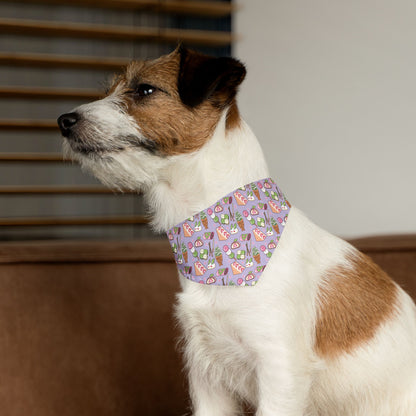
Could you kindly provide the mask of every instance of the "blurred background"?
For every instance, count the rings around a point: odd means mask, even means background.
[[[333,233],[345,237],[416,232],[416,226],[416,78],[416,26],[413,18],[416,12],[416,3],[408,0],[372,0],[298,1],[238,0],[239,9],[235,16],[233,28],[242,39],[235,42],[233,52],[248,65],[248,76],[241,90],[240,105],[243,114],[254,130],[265,149],[271,172],[290,200],[316,223]]]
[[[97,238],[118,239],[156,237],[146,224],[145,210],[139,195],[117,195],[101,186],[95,179],[81,172],[79,166],[62,160],[61,149],[62,140],[57,128],[56,117],[80,104],[99,98],[114,73],[120,70],[129,60],[153,58],[172,51],[180,40],[191,47],[213,55],[230,55],[233,37],[231,31],[232,6],[229,1],[204,2],[151,0],[147,1],[117,0],[94,1],[52,0],[0,1],[0,239],[5,240]]]
[[[291,2],[261,0],[205,1],[59,0],[0,1],[0,240],[101,238],[130,239],[156,237],[148,227],[141,198],[136,195],[116,195],[82,172],[78,166],[61,159],[61,139],[55,123],[56,117],[80,104],[100,97],[112,75],[131,59],[153,58],[171,51],[179,40],[198,50],[215,55],[235,55],[247,65],[248,75],[240,94],[240,110],[257,135],[266,153],[271,172],[290,200],[321,226],[342,237],[414,232],[416,228],[415,156],[416,152],[416,84],[414,79],[416,30],[413,19],[416,7],[412,2],[403,0],[393,3],[386,0]]]

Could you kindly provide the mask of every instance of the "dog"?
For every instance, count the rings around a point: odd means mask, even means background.
[[[244,65],[236,59],[210,57],[181,46],[171,53],[151,61],[134,61],[115,79],[105,97],[59,116],[58,123],[64,139],[64,151],[110,188],[123,190],[128,189],[142,192],[149,208],[153,229],[168,233],[178,263],[181,292],[177,297],[176,314],[183,332],[184,352],[194,416],[230,416],[240,414],[243,402],[250,404],[259,416],[414,416],[416,411],[416,308],[410,297],[368,258],[347,243],[316,226],[297,207],[292,207],[278,188],[269,177],[263,152],[254,134],[240,116],[236,100],[237,90],[247,74]],[[236,201],[242,204],[246,228],[252,221],[256,229],[262,228],[256,216],[272,223],[271,202],[278,203],[276,211],[286,210],[277,236],[271,226],[256,237],[270,237],[275,248],[272,255],[264,244],[261,254],[267,263],[258,269],[254,261],[243,262],[245,247],[249,251],[254,238],[244,241],[247,235],[234,238],[233,222],[237,223]],[[198,278],[220,264],[216,254],[230,258],[233,268],[223,268],[201,282]],[[270,192],[263,188],[261,193],[268,196],[269,204],[258,202],[252,191],[263,183],[269,184]],[[245,267],[260,270],[256,282],[243,279]],[[218,251],[210,244],[213,233],[224,240]],[[206,231],[202,225],[207,212],[216,229]],[[187,244],[180,241],[200,232],[206,237]],[[233,250],[227,241],[240,245],[240,250]],[[206,268],[202,263],[202,254],[209,263]]]

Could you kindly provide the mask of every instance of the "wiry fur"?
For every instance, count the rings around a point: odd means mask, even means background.
[[[307,219],[300,211],[293,207],[278,246],[257,286],[247,288],[198,285],[180,276],[182,291],[177,298],[176,314],[184,334],[184,355],[189,377],[194,416],[230,416],[239,414],[242,401],[250,403],[256,410],[256,416],[410,416],[416,415],[416,309],[410,298],[396,285],[378,286],[376,278],[375,289],[384,302],[373,312],[370,299],[362,303],[361,320],[371,313],[375,316],[354,339],[353,345],[335,340],[329,355],[318,348],[317,329],[329,337],[348,337],[348,322],[339,310],[349,310],[331,306],[335,312],[329,315],[333,325],[345,325],[345,331],[336,333],[318,319],[329,307],[328,300],[340,281],[338,275],[331,275],[329,271],[342,270],[342,279],[347,279],[349,285],[365,280],[365,268],[379,273],[375,265],[361,268],[354,259],[362,258],[350,245],[322,230]],[[192,152],[162,154],[120,138],[134,137],[137,142],[149,139],[141,132],[140,120],[127,110],[116,86],[108,98],[76,109],[83,116],[84,128],[78,126],[85,138],[98,151],[78,152],[75,143],[64,145],[71,155],[109,186],[143,191],[151,213],[154,229],[164,232],[177,223],[210,205],[235,188],[269,175],[262,152],[255,136],[243,121],[234,122],[231,130],[226,122],[230,101],[221,112],[210,138]],[[209,104],[210,96],[203,102],[212,106],[212,111],[218,111],[218,101],[224,94],[224,90]],[[341,302],[352,302],[347,291]],[[194,126],[194,134],[198,136],[198,122]],[[165,109],[158,104],[158,111],[170,111]],[[184,107],[183,111],[197,111]]]

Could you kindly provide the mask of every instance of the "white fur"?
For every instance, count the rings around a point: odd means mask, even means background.
[[[414,416],[416,412],[416,318],[415,306],[408,296],[399,288],[398,314],[379,329],[375,337],[350,353],[332,360],[319,357],[314,350],[317,292],[325,271],[332,267],[346,262],[346,256],[353,249],[350,245],[315,226],[297,208],[292,208],[278,247],[257,285],[249,288],[229,287],[214,287],[196,284],[180,276],[182,291],[178,296],[176,314],[184,333],[183,343],[195,416],[230,416],[238,414],[241,399],[251,403],[257,410],[256,416]],[[260,147],[253,133],[245,123],[229,132],[222,117],[211,139],[198,151],[192,154],[160,157],[134,147],[121,152],[112,152],[101,158],[76,156],[84,166],[93,171],[102,181],[113,186],[143,190],[153,217],[153,226],[160,231],[165,231],[184,219],[208,206],[237,187],[268,176],[268,170]],[[128,119],[120,123],[123,129],[135,128]],[[106,117],[111,120],[116,116],[107,112],[116,111],[112,106],[106,108]],[[83,108],[96,114],[101,108],[93,109],[89,106]]]

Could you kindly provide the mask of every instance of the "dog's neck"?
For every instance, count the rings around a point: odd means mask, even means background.
[[[251,130],[245,122],[241,120],[240,124],[231,130],[226,129],[225,115],[218,124],[212,137],[203,148],[192,154],[171,157],[168,164],[160,171],[157,183],[148,189],[145,195],[152,217],[152,224],[155,230],[162,232],[167,230],[176,224],[197,212],[202,210],[233,190],[243,185],[269,176],[268,170],[262,151],[256,138]]]

